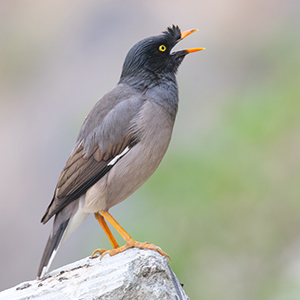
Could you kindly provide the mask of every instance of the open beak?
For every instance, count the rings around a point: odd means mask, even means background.
[[[179,41],[183,40],[186,37],[192,33],[198,31],[198,29],[192,29],[185,31],[181,32],[181,37]],[[206,49],[204,48],[192,48],[184,50],[186,53],[187,54],[200,51]]]

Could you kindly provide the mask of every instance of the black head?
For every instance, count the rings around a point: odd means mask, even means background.
[[[171,52],[173,47],[181,40],[196,30],[189,30],[182,33],[178,26],[173,25],[173,26],[166,29],[161,35],[150,37],[140,41],[131,48],[126,57],[123,66],[120,82],[138,77],[141,80],[147,76],[160,78],[166,75],[175,75],[180,64],[185,56],[189,53],[201,50],[204,48],[198,48],[183,50],[175,52]]]

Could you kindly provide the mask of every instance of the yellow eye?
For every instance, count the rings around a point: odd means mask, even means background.
[[[160,45],[159,47],[159,51],[164,52],[166,51],[166,46],[164,45]]]

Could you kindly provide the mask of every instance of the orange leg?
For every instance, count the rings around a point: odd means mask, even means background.
[[[107,252],[96,252],[101,254],[101,257],[105,255],[106,254],[110,254],[111,256],[124,251],[130,248],[137,247],[135,248],[146,249],[155,250],[170,260],[170,258],[161,248],[147,242],[144,243],[138,242],[131,238],[131,237],[119,224],[110,214],[109,212],[101,211],[100,210],[99,215],[104,217],[119,233],[126,242],[127,243],[123,246],[119,247],[114,247],[114,249],[106,251]],[[112,236],[111,232],[109,231],[111,235]]]
[[[119,246],[117,242],[111,232],[105,220],[102,215],[98,213],[94,213],[95,217],[103,229],[110,241],[114,249],[119,248]],[[96,254],[100,254],[101,255],[107,251],[106,249],[98,249],[93,252],[92,256],[93,258]]]

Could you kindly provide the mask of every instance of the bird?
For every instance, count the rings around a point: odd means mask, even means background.
[[[153,244],[136,242],[107,211],[111,208],[126,199],[148,180],[157,168],[164,156],[169,145],[178,108],[178,88],[176,77],[178,68],[187,54],[202,50],[205,48],[193,48],[171,52],[173,47],[180,41],[199,29],[192,29],[182,32],[178,26],[172,25],[158,35],[145,38],[134,45],[127,54],[124,61],[120,78],[116,86],[102,97],[94,106],[83,122],[75,145],[59,177],[52,200],[41,220],[44,225],[54,216],[53,226],[44,250],[38,271],[37,278],[43,278],[48,271],[58,249],[92,212],[111,242],[113,250],[98,249],[93,252],[92,256],[109,254],[113,255],[134,247],[158,251],[163,256],[169,257],[161,248]],[[110,223],[127,243],[120,247],[111,232],[106,221]]]

